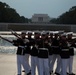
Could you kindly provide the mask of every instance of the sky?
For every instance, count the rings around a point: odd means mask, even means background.
[[[7,3],[10,7],[15,9],[17,12],[17,14],[18,12],[20,16],[23,16],[27,18],[31,18],[33,14],[48,14],[50,17],[55,18],[59,17],[59,16],[67,11],[69,11],[69,10],[72,6],[76,6],[76,0],[0,0],[2,2],[3,2]]]

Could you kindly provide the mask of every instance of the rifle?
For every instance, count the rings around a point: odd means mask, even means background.
[[[13,41],[11,41],[1,36],[0,37],[0,38],[11,43],[13,43]]]
[[[23,40],[19,35],[19,33],[18,35],[15,31],[11,30],[12,34],[18,38],[18,39],[22,39]],[[29,42],[29,40],[27,39],[25,39],[25,42]]]
[[[11,30],[10,30],[13,35],[20,39],[22,39],[20,37],[15,31]]]

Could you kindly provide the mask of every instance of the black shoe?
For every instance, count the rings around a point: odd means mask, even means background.
[[[72,74],[68,74],[71,75],[76,75],[74,73],[70,73]]]
[[[69,75],[69,73],[67,71],[67,75]]]
[[[59,75],[60,75],[60,74],[56,72],[53,74]]]
[[[53,74],[53,71],[50,71],[50,75]]]
[[[28,73],[27,74],[27,75],[31,75],[31,72],[30,72]]]
[[[25,72],[25,70],[22,70],[22,72]]]
[[[22,74],[18,74],[16,75],[20,75]]]

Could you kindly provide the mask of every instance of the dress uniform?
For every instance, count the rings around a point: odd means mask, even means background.
[[[53,31],[50,31],[49,33],[49,37],[50,36],[48,40],[49,40],[49,44],[48,42],[49,46],[49,69],[51,75],[53,72],[51,69],[51,65],[53,58],[53,51],[51,46],[53,37]]]
[[[75,43],[75,39],[72,38],[73,32],[71,32],[67,33],[68,37],[67,37],[69,49],[70,51],[70,57],[68,63],[68,65],[69,75],[75,75],[73,72],[73,63],[74,51],[74,47],[76,47]]]
[[[30,56],[31,50],[32,40],[31,35],[32,37],[32,31],[28,31],[26,32],[27,38],[29,41],[27,44],[26,50],[25,53],[25,59],[27,63],[28,66],[29,64],[28,68],[30,69],[31,72],[31,65],[29,63],[32,61],[28,61],[30,60],[28,59],[32,57]],[[23,71],[24,73],[24,70]]]
[[[40,32],[39,31],[35,31],[34,34],[34,39],[32,45],[33,46],[31,50],[31,75],[36,75],[36,66],[39,73],[39,67],[38,54],[38,47],[40,40]]]
[[[61,75],[67,75],[67,68],[69,57],[70,57],[69,52],[68,41],[67,43],[66,34],[64,32],[61,36],[60,46],[61,50],[60,48],[61,52],[60,51],[61,60]]]
[[[25,53],[25,52],[27,45],[28,44],[24,43],[25,35],[24,33],[21,33],[21,37],[15,41],[14,40],[14,45],[17,46],[18,46],[17,51],[17,67],[18,75],[21,75],[21,66],[23,66],[24,70],[25,70],[27,75],[30,75],[30,71],[28,67],[30,65],[27,65],[27,62],[25,60],[25,55],[24,57]],[[27,40],[27,39],[26,38],[26,40]]]
[[[61,58],[59,54],[60,54],[59,51],[60,53],[59,40],[58,35],[58,31],[56,32],[54,32],[54,39],[53,37],[51,47],[53,51],[52,62],[50,66],[51,66],[51,69],[49,70],[53,71],[54,64],[57,58],[57,66],[55,72],[55,74],[59,75],[60,71],[61,64],[60,66],[61,62],[60,64]]]
[[[49,71],[49,66],[48,62],[49,64],[48,55],[49,55],[48,48],[48,42],[46,38],[46,34],[47,33],[43,32],[41,38],[41,40],[39,44],[39,50],[38,54],[39,62],[39,75],[49,75],[50,74]]]

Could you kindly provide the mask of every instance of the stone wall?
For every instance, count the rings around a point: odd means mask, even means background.
[[[56,30],[60,30],[71,31],[76,32],[76,25],[69,25],[55,24],[39,24],[35,23],[37,24],[31,23],[4,23],[2,24],[1,22],[0,27],[0,31],[9,31],[11,29],[16,31],[27,30],[49,30],[53,31]]]

